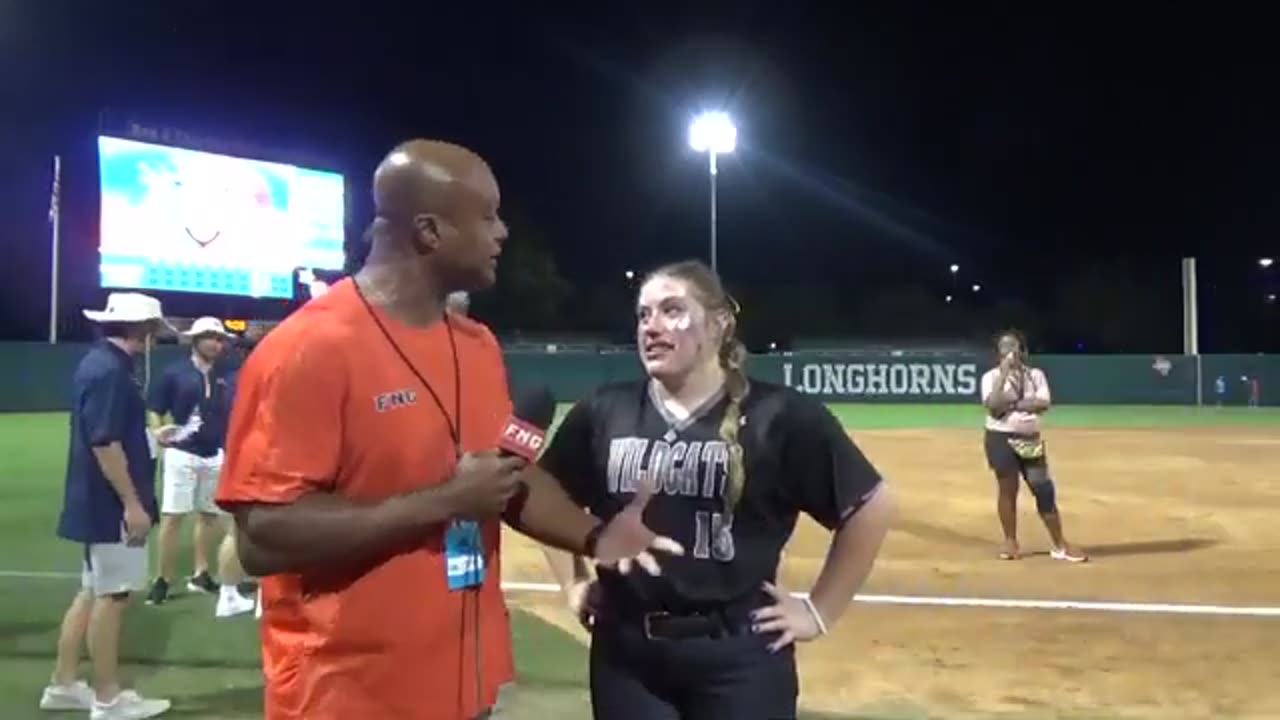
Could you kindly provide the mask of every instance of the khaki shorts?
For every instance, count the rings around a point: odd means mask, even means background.
[[[148,557],[146,545],[132,546],[121,543],[103,543],[85,545],[82,572],[82,588],[98,597],[143,591],[147,585]]]

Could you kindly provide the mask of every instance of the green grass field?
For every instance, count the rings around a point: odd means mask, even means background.
[[[60,499],[66,448],[66,417],[60,414],[0,414],[0,549],[0,717],[9,720],[45,716],[34,707],[51,667],[58,622],[79,581],[68,575],[80,567],[77,548],[53,536]],[[146,692],[171,697],[176,705],[171,717],[231,720],[260,717],[260,682],[256,625],[251,619],[213,620],[213,598],[186,595],[161,608],[137,607],[130,613],[123,645],[129,673]],[[516,717],[554,717],[565,720],[590,717],[584,710],[586,651],[572,636],[516,609],[513,613],[518,679],[515,699],[520,710]],[[1240,424],[1280,424],[1280,409],[1149,407],[1063,407],[1053,410],[1049,423],[1067,426],[1128,427]],[[973,407],[966,405],[845,405],[832,408],[850,429],[980,426]],[[856,717],[902,720],[924,716],[907,708],[861,709]]]

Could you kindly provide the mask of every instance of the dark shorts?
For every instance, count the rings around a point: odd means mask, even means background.
[[[1047,452],[1037,459],[1025,459],[1016,453],[1008,440],[1019,438],[1031,440],[1038,439],[1039,435],[1023,435],[987,429],[984,438],[984,447],[988,465],[997,476],[1004,477],[1020,475],[1030,481],[1042,475],[1047,476]]]
[[[599,622],[593,632],[590,653],[590,681],[593,715],[597,720],[791,720],[796,717],[798,682],[793,645],[771,654],[767,646],[775,637],[752,634],[746,624],[718,637],[655,638],[647,634],[642,619],[611,619]]]

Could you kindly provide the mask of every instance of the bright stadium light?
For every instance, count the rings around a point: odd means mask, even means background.
[[[713,271],[718,271],[716,183],[718,155],[731,153],[736,149],[737,130],[728,114],[722,111],[708,111],[696,116],[689,127],[689,146],[698,153],[707,153],[710,184],[710,264]]]
[[[697,152],[706,152],[712,155],[732,153],[736,149],[737,130],[727,113],[720,111],[703,112],[692,121],[689,132],[690,147]]]
[[[632,270],[625,270],[624,275],[625,279],[629,281],[635,279],[635,272]]]
[[[1259,258],[1258,262],[1259,266],[1265,269],[1271,267],[1274,262],[1273,258],[1269,257]]]
[[[975,294],[976,293],[981,291],[981,285],[976,283],[972,285],[972,290]]]
[[[950,304],[953,300],[953,296],[949,294],[945,296],[945,302]]]
[[[961,267],[957,264],[951,264],[949,268],[952,275],[956,275]]]

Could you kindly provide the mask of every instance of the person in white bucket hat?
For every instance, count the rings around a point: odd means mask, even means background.
[[[88,319],[99,324],[113,324],[134,325],[136,331],[147,330],[147,334],[141,336],[144,348],[146,337],[162,330],[172,331],[176,330],[163,316],[161,303],[158,299],[141,293],[127,292],[109,294],[105,309],[99,310],[83,309],[83,315]],[[141,348],[136,351],[141,353]]]
[[[147,429],[146,406],[135,374],[134,359],[144,351],[151,335],[167,327],[159,300],[139,293],[112,293],[104,310],[84,310],[85,317],[99,325],[102,337],[84,356],[75,370],[64,499],[56,533],[82,547],[82,587],[64,616],[59,637],[55,670],[39,704],[46,710],[89,710],[91,720],[132,720],[155,717],[170,709],[170,701],[144,698],[133,690],[121,688],[118,670],[120,627],[131,594],[145,589],[147,576],[147,536],[158,515],[154,482],[155,450]],[[92,686],[78,679],[78,665],[88,637],[92,667]]]
[[[160,605],[168,601],[175,568],[178,534],[185,517],[198,513],[194,531],[194,572],[185,580],[188,591],[220,594],[220,607],[231,597],[211,576],[208,549],[210,538],[226,527],[225,516],[212,500],[223,463],[223,447],[232,396],[231,376],[221,359],[233,337],[217,317],[198,317],[181,335],[191,341],[191,356],[168,365],[150,387],[149,408],[158,443],[163,446],[161,516],[157,538],[159,546],[159,570],[147,595],[147,604]],[[229,568],[231,591],[243,576],[237,568]],[[241,612],[253,610],[253,601],[238,596]]]

